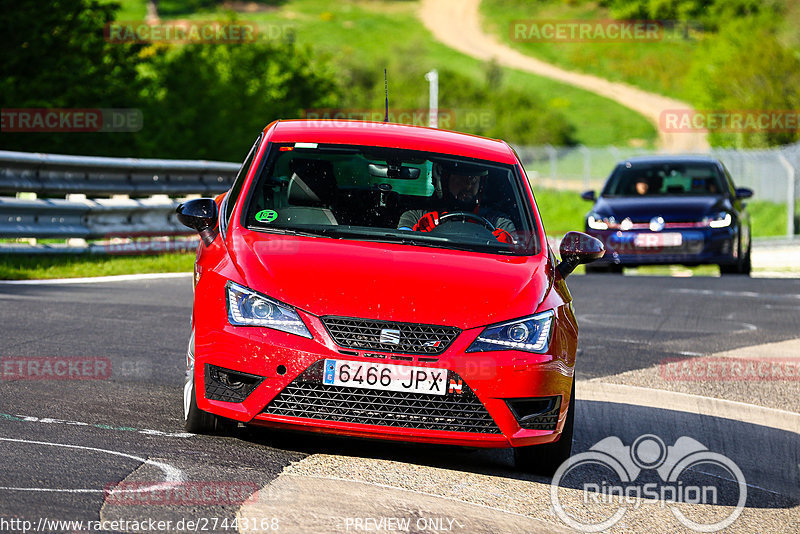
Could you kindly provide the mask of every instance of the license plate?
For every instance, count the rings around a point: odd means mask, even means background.
[[[640,233],[635,235],[634,242],[635,246],[641,248],[668,247],[674,247],[681,246],[683,241],[681,233]]]
[[[447,369],[407,366],[368,362],[355,362],[351,361],[326,359],[324,368],[323,379],[323,384],[349,387],[404,392],[412,392],[437,395],[446,395]]]

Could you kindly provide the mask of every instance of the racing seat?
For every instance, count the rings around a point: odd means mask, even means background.
[[[338,194],[338,189],[331,161],[297,158],[290,162],[291,176],[288,187],[288,206],[278,210],[278,221],[282,223],[332,225],[338,224],[332,210]]]

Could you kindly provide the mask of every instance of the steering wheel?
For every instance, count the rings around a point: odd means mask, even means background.
[[[457,212],[450,212],[440,216],[439,219],[439,225],[449,222],[462,221],[470,221],[481,225],[491,232],[495,231],[496,227],[487,219],[483,217],[467,211],[459,211]]]

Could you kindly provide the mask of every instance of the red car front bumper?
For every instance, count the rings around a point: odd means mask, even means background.
[[[224,300],[220,298],[206,303],[203,313],[195,316],[194,377],[198,409],[228,418],[252,424],[361,437],[479,447],[503,447],[542,444],[558,440],[566,416],[573,376],[577,333],[573,316],[567,305],[556,309],[551,343],[547,354],[535,354],[521,351],[465,352],[483,328],[465,329],[441,355],[402,355],[343,348],[336,345],[319,317],[299,311],[301,317],[312,335],[311,339],[266,328],[233,326],[228,323]],[[339,417],[311,418],[275,413],[270,408],[272,402],[291,384],[304,384],[317,391],[327,388],[321,383],[308,385],[308,371],[324,359],[330,359],[447,369],[451,378],[463,380],[463,392],[452,391],[442,400],[469,420],[485,408],[492,424],[479,431],[444,430],[454,426],[432,424],[436,414],[426,414],[425,402],[398,405],[398,410],[413,408],[428,422],[422,424],[413,415],[406,422],[394,417],[385,424],[365,424],[356,417]],[[220,384],[207,377],[209,366],[255,376],[261,381],[240,403],[209,398],[208,379],[212,391]],[[516,401],[551,398],[555,407],[543,416],[553,422],[550,426],[521,424],[510,405]],[[338,400],[352,405],[351,415],[367,410],[356,396]],[[213,283],[215,290],[207,293],[223,296],[220,285]]]

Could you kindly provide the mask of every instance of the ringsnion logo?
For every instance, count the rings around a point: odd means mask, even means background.
[[[593,445],[588,451],[574,455],[559,466],[551,482],[551,500],[555,514],[568,526],[582,532],[599,532],[611,528],[622,520],[631,504],[635,509],[645,503],[655,503],[661,506],[668,506],[675,518],[684,526],[696,532],[716,532],[729,526],[742,514],[747,498],[747,487],[745,478],[739,467],[728,457],[711,451],[696,440],[685,436],[678,438],[672,446],[666,446],[661,438],[652,434],[644,434],[635,439],[628,447],[616,436],[606,438]],[[679,509],[676,503],[719,505],[721,491],[717,486],[685,483],[679,478],[691,468],[701,465],[723,470],[737,487],[738,499],[728,516],[713,523],[703,523],[692,520]],[[582,479],[583,503],[597,503],[603,511],[604,518],[592,521],[576,513],[570,514],[571,506],[562,502],[559,490],[566,477],[582,468],[590,471],[589,479],[598,477],[598,466],[603,473],[609,471],[618,478],[612,483],[607,480],[614,477],[599,475],[604,480]],[[657,473],[659,482],[644,482],[649,477],[640,475],[651,471]]]

